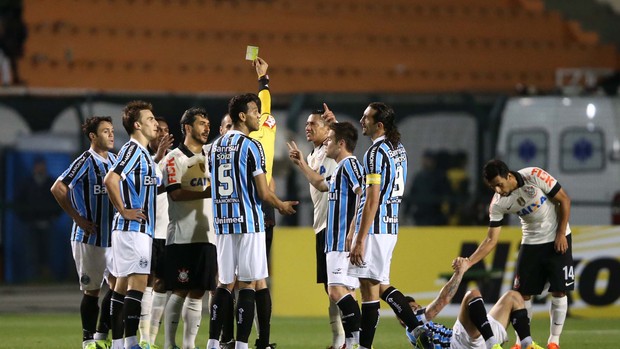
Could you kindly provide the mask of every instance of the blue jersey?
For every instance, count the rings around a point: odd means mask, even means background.
[[[152,159],[147,149],[131,138],[119,151],[118,157],[111,170],[120,175],[122,179],[120,186],[120,192],[124,207],[130,209],[141,208],[146,216],[146,221],[125,220],[117,211],[114,218],[113,230],[132,231],[144,233],[152,237],[154,233],[155,221],[157,187],[160,181],[156,173],[157,166]]]
[[[355,209],[357,202],[357,197],[355,190],[363,185],[363,170],[361,164],[353,155],[341,160],[337,166],[328,183],[329,188],[328,193],[328,210],[325,252],[329,252],[333,251],[342,252],[346,251],[345,244],[347,233],[350,225],[355,216]]]
[[[214,227],[217,235],[224,234],[256,233],[265,231],[264,219],[262,211],[262,202],[258,194],[254,177],[265,172],[265,158],[261,144],[238,131],[232,130],[213,142],[210,152],[210,159],[209,163],[211,176],[211,185],[213,204]]]
[[[373,185],[380,185],[380,191],[379,205],[375,216],[374,221],[369,230],[368,234],[398,234],[399,210],[406,182],[407,174],[407,153],[401,142],[395,147],[383,136],[377,138],[365,154],[363,160],[366,177],[366,186]],[[362,196],[357,215],[356,232],[359,231],[362,213],[366,200],[366,190]]]
[[[433,349],[450,348],[451,344],[451,339],[453,335],[453,329],[426,319],[425,314],[426,308],[422,308],[414,312],[418,320],[423,323],[424,330],[421,335],[425,337],[421,342],[430,344]],[[416,342],[418,339],[412,336],[410,329],[407,329],[407,336],[412,344],[416,347]]]
[[[108,159],[104,158],[91,149],[82,154],[57,178],[69,188],[69,197],[72,205],[81,216],[96,224],[96,234],[86,236],[83,229],[73,222],[71,240],[101,247],[111,247],[111,225],[115,210],[108,196],[104,183],[104,178],[112,164],[116,161],[116,155],[108,151]]]

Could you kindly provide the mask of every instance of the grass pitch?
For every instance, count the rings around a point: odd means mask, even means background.
[[[0,349],[40,348],[59,349],[81,348],[81,330],[79,314],[0,314]],[[272,321],[272,342],[278,343],[278,349],[322,349],[327,347],[331,340],[330,326],[326,318],[296,318],[274,317]],[[620,319],[584,319],[568,318],[564,328],[561,345],[562,349],[581,349],[585,348],[616,349],[620,344]],[[373,343],[376,349],[393,348],[411,348],[406,339],[403,330],[394,318],[382,317]],[[544,346],[548,335],[548,319],[533,319],[532,324],[532,333],[535,340]],[[205,316],[198,336],[197,345],[201,348],[205,347],[208,334],[208,317]],[[514,331],[509,328],[510,342],[503,346],[509,349],[514,339]],[[163,346],[163,325],[157,338],[157,344]],[[446,325],[454,323],[454,319],[445,318],[437,321]],[[181,345],[182,323],[178,329],[177,344]],[[255,328],[249,342],[254,343]]]

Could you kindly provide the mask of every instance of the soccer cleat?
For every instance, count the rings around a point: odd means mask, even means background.
[[[130,349],[151,349],[150,345],[148,343],[144,342],[145,343],[140,343],[132,346]]]
[[[540,346],[534,342],[533,342],[529,345],[528,345],[526,349],[544,349],[544,348]],[[557,348],[559,348],[558,346]]]
[[[490,349],[502,349],[502,346],[498,343],[497,343]]]
[[[153,349],[160,349],[158,345],[154,344],[150,344],[150,348]]]
[[[107,339],[103,340],[95,340],[96,346],[97,349],[108,349],[112,347],[112,340],[110,339]]]
[[[94,342],[85,343],[87,344],[83,345],[83,349],[98,349],[98,347],[96,343],[96,342],[92,341]]]
[[[560,346],[557,344],[552,342],[547,344],[547,349],[560,349]],[[538,348],[542,348],[543,347],[537,346]],[[529,349],[529,347],[527,348]]]
[[[521,349],[521,345],[519,344],[515,344],[510,348],[513,349]]]

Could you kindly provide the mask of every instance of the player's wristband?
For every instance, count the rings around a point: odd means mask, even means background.
[[[258,88],[259,93],[260,91],[265,89],[269,89],[269,85],[268,87],[269,81],[269,76],[266,74],[258,78],[259,86],[259,90]]]

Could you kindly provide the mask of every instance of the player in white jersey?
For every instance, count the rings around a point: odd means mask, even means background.
[[[466,258],[458,257],[453,262],[454,273],[440,291],[437,297],[426,307],[422,307],[411,297],[406,297],[412,310],[423,324],[412,330],[407,328],[406,335],[413,346],[418,349],[450,348],[455,349],[502,349],[501,344],[507,340],[506,328],[510,323],[522,339],[521,344],[528,349],[543,349],[533,342],[530,332],[529,320],[522,297],[516,291],[507,291],[493,306],[489,313],[486,312],[482,295],[479,290],[468,291],[462,299],[458,317],[452,328],[443,325],[432,321],[452,299],[457,291],[465,270]],[[401,320],[401,325],[405,326]]]
[[[348,231],[354,227],[355,211],[362,191],[363,181],[363,169],[358,160],[352,155],[358,139],[357,131],[350,122],[331,124],[325,147],[325,155],[338,163],[332,175],[326,178],[309,166],[303,159],[303,155],[295,143],[289,144],[289,157],[298,166],[314,188],[319,191],[328,193],[328,207],[326,229],[323,235],[322,248],[326,257],[325,266],[327,277],[327,287],[330,300],[337,305],[341,313],[342,324],[346,334],[346,345],[339,344],[338,348],[351,348],[359,342],[360,311],[353,290],[359,286],[359,282],[356,278],[348,276],[345,271],[349,267],[348,248],[346,241]]]
[[[499,160],[492,160],[486,163],[483,170],[484,180],[495,192],[490,205],[490,221],[487,236],[474,253],[469,257],[468,268],[483,259],[496,246],[505,214],[515,214],[520,217],[522,228],[522,240],[516,270],[513,288],[523,296],[531,318],[531,296],[540,294],[548,281],[552,299],[550,309],[550,335],[547,346],[550,349],[559,349],[559,339],[566,317],[568,304],[566,293],[574,288],[574,276],[569,218],[571,202],[569,197],[556,179],[539,167],[525,168],[517,172],[511,171],[505,163]]]
[[[313,171],[325,178],[329,178],[336,167],[336,161],[326,156],[326,143],[330,122],[325,120],[334,114],[329,109],[324,103],[324,109],[315,111],[307,117],[305,129],[306,140],[313,144],[313,150],[307,155],[307,163]],[[316,276],[316,282],[324,285],[325,292],[327,292],[327,276],[325,246],[325,232],[327,220],[328,200],[327,201],[328,193],[320,191],[309,183],[309,188],[314,210],[313,228],[315,232]],[[329,300],[328,314],[332,333],[332,343],[331,348],[340,348],[344,343],[344,332],[340,315],[340,311],[335,303]],[[335,116],[331,118],[335,123]]]
[[[140,349],[136,335],[139,323],[142,297],[146,287],[150,270],[151,251],[155,220],[155,201],[157,188],[161,175],[146,148],[149,142],[157,137],[158,125],[152,112],[152,104],[142,101],[134,101],[127,104],[123,111],[123,125],[131,139],[121,148],[118,158],[104,179],[110,200],[116,209],[112,234],[112,247],[114,266],[117,280],[111,302],[112,332],[112,349]]]
[[[152,247],[151,270],[142,301],[140,322],[139,326],[140,336],[140,345],[147,343],[154,347],[165,305],[168,297],[164,282],[164,253],[168,222],[168,199],[166,191],[158,192],[156,203],[156,215],[155,230]],[[161,171],[164,163],[161,161],[167,153],[172,145],[174,138],[170,133],[168,124],[165,118],[161,117],[156,117],[158,124],[158,133],[157,138],[151,141],[147,148]]]
[[[110,317],[109,313],[111,297],[115,282],[113,272],[110,232],[114,210],[108,198],[103,179],[117,156],[111,152],[114,146],[114,131],[111,117],[88,117],[82,126],[83,134],[90,140],[90,148],[74,161],[71,165],[56,181],[50,190],[61,207],[74,221],[71,237],[71,245],[83,295],[80,307],[83,337],[83,349],[93,349],[100,345],[105,345],[110,326]],[[98,304],[99,293],[105,277],[110,289],[101,302],[101,313]],[[101,314],[97,330],[97,315]]]
[[[212,196],[206,174],[205,155],[202,147],[207,143],[210,127],[208,116],[204,109],[194,107],[185,111],[180,121],[184,140],[178,147],[167,154],[163,159],[164,165],[163,173],[164,183],[169,199],[169,221],[165,253],[165,287],[172,292],[165,309],[164,321],[165,327],[165,348],[176,347],[175,339],[177,326],[181,315],[184,322],[183,349],[195,349],[195,339],[201,322],[202,300],[206,290],[215,290],[217,270],[215,236],[208,217],[212,207],[211,202],[204,199]]]

